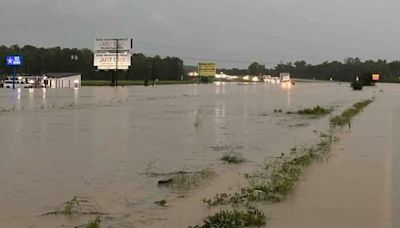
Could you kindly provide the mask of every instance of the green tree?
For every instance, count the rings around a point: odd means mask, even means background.
[[[261,75],[265,74],[265,65],[262,65],[257,62],[253,62],[248,68],[248,73],[251,75]]]

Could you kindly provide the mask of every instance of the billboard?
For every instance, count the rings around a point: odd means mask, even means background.
[[[375,81],[379,81],[380,79],[380,74],[372,74],[372,80]]]
[[[133,39],[124,38],[122,39],[96,39],[95,44],[94,56],[94,60],[93,65],[99,70],[128,70],[131,65],[131,56],[133,45]]]
[[[214,63],[199,63],[198,66],[198,70],[199,76],[204,77],[215,77],[216,73],[216,64]]]
[[[6,66],[21,66],[23,63],[23,57],[21,56],[6,56]]]
[[[128,69],[131,64],[131,54],[129,53],[118,53],[118,62],[117,59],[117,53],[95,53],[94,56],[94,66],[95,66],[100,70],[116,70],[116,69],[120,70],[124,70]]]
[[[118,48],[118,52],[131,52],[133,44],[131,41],[131,39],[125,38],[123,39],[96,39],[95,44],[95,52],[116,52]],[[118,42],[118,47],[117,45]]]

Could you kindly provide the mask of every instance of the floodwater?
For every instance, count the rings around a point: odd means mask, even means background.
[[[328,117],[313,119],[280,113],[273,110],[292,111],[317,105],[332,107],[338,112],[362,99],[371,98],[379,88],[367,88],[360,92],[352,92],[348,84],[326,83],[298,83],[290,88],[264,83],[228,84],[176,85],[149,87],[85,87],[78,89],[26,89],[18,90],[0,89],[0,227],[70,227],[87,222],[88,217],[37,216],[53,210],[75,196],[89,197],[98,203],[105,213],[134,223],[139,210],[142,221],[156,207],[153,202],[164,198],[171,193],[168,189],[157,187],[157,178],[141,175],[144,171],[164,172],[193,171],[211,167],[218,173],[230,168],[218,160],[226,148],[240,152],[253,167],[261,164],[265,157],[278,155],[289,150],[294,146],[313,142],[318,134],[312,132],[328,130]]]
[[[400,99],[400,87],[396,85],[386,85],[378,84],[380,92],[376,94],[376,100],[352,120],[351,128],[346,128],[336,131],[341,140],[333,145],[328,161],[314,164],[297,187],[296,191],[288,199],[281,203],[273,205],[267,212],[271,219],[267,227],[276,228],[294,227],[303,228],[317,228],[321,227],[330,228],[342,227],[383,228],[400,227],[399,206],[399,156],[398,152],[399,132],[399,104],[395,101]]]

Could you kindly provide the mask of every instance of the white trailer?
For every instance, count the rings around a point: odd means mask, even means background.
[[[280,82],[289,82],[291,78],[290,73],[281,73],[279,74]]]

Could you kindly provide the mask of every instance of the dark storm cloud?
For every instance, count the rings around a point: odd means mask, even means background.
[[[256,60],[261,62],[274,64],[282,60],[287,61],[302,59],[315,63],[335,59],[340,60],[349,56],[358,56],[364,59],[375,59],[380,58],[395,59],[399,58],[400,48],[397,41],[400,34],[397,23],[400,12],[400,2],[393,0],[376,1],[372,0],[201,0],[38,0],[0,0],[0,44],[32,44],[40,46],[84,47],[92,48],[95,37],[135,37],[136,51],[151,54],[172,55],[181,56],[190,63],[205,59],[217,60],[222,64],[229,66],[246,66],[248,62]]]

